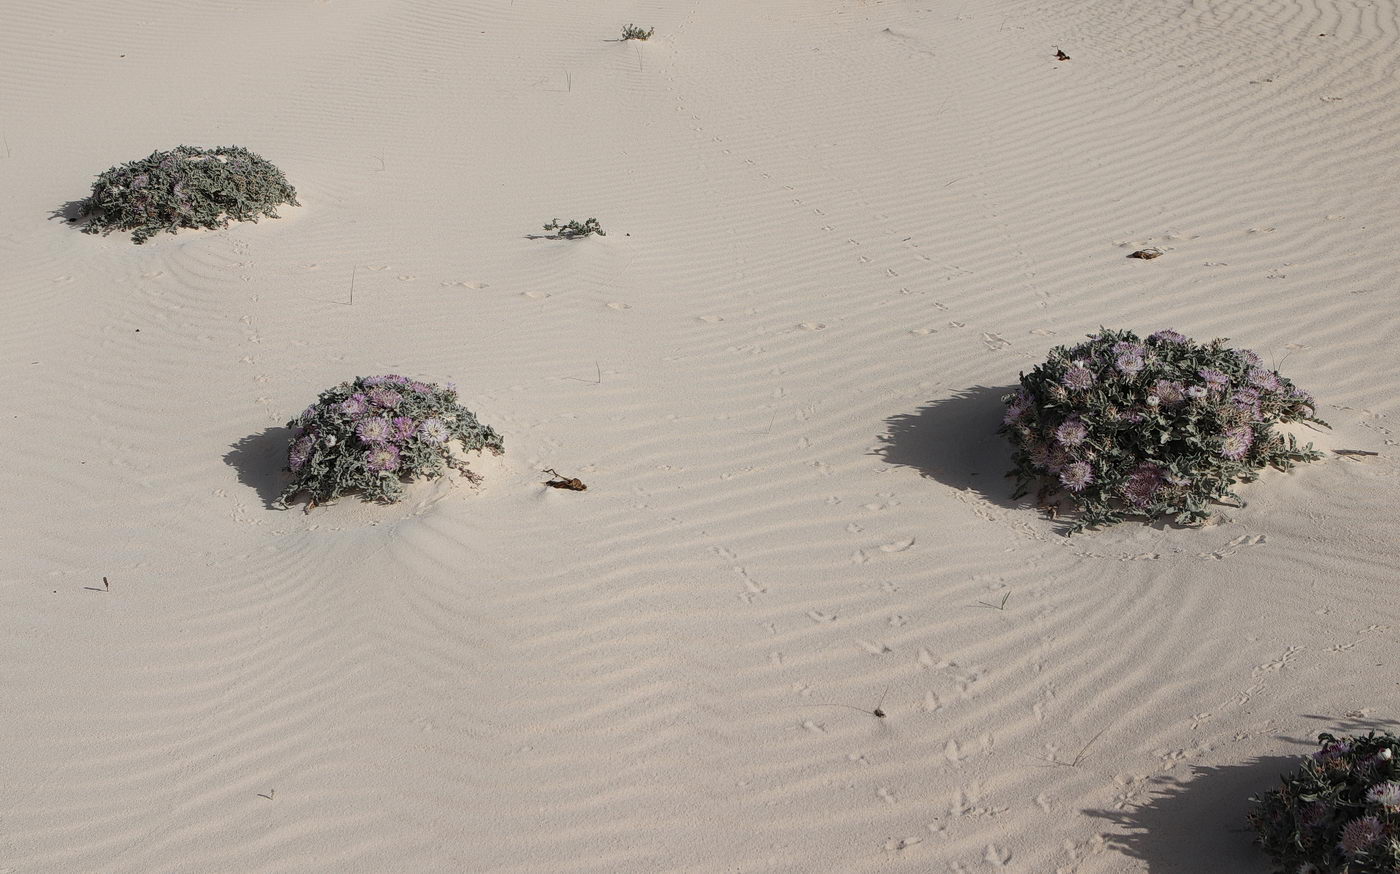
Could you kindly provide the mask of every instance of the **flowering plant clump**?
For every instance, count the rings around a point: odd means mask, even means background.
[[[317,401],[286,426],[294,430],[288,454],[288,468],[294,477],[280,497],[285,504],[301,493],[309,493],[311,507],[352,491],[372,500],[391,503],[401,498],[404,482],[421,475],[435,478],[451,466],[475,483],[480,478],[452,455],[450,446],[454,440],[465,450],[489,450],[498,455],[504,450],[501,437],[458,403],[455,390],[392,375],[358,378],[322,392]]]
[[[279,169],[261,157],[239,146],[221,147],[210,150],[181,145],[167,152],[153,152],[149,157],[107,169],[97,177],[90,196],[81,203],[80,214],[88,219],[84,232],[105,234],[114,230],[133,231],[132,242],[140,244],[161,231],[173,233],[180,228],[224,228],[232,219],[257,221],[260,214],[277,219],[276,206],[283,203],[298,205],[295,192]]]
[[[1400,739],[1388,734],[1377,735],[1373,732],[1363,737],[1337,738],[1325,732],[1319,736],[1320,749],[1295,772],[1281,777],[1281,787],[1250,799],[1257,804],[1248,816],[1261,846],[1287,874],[1397,874],[1400,870],[1400,762]]]
[[[1275,423],[1305,421],[1327,425],[1315,416],[1315,400],[1268,367],[1251,351],[1228,348],[1221,338],[1201,345],[1172,330],[1159,331],[1142,340],[1131,332],[1102,329],[1080,344],[1052,349],[1046,362],[1020,378],[1021,389],[1004,397],[1007,407],[1000,431],[1013,442],[1018,497],[1040,482],[1042,501],[1055,492],[1066,491],[1080,512],[1070,531],[1116,523],[1133,514],[1151,519],[1168,516],[1185,525],[1209,519],[1208,502],[1229,499],[1244,505],[1231,488],[1236,481],[1252,481],[1266,465],[1288,470],[1295,462],[1317,460],[1322,454],[1272,430]]]

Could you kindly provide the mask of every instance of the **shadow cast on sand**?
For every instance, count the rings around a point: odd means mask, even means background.
[[[87,224],[81,212],[86,200],[74,200],[65,203],[51,211],[49,215],[49,221],[60,220],[76,228]]]
[[[1154,779],[1150,801],[1123,809],[1090,809],[1083,812],[1111,822],[1122,831],[1105,835],[1108,846],[1128,857],[1144,861],[1152,874],[1197,874],[1204,871],[1227,871],[1233,874],[1272,874],[1276,870],[1271,860],[1254,842],[1254,833],[1247,820],[1251,797],[1277,787],[1281,775],[1296,770],[1312,748],[1300,745],[1296,755],[1260,757],[1239,765],[1192,768],[1190,778],[1160,777]]]
[[[289,479],[284,471],[291,434],[291,429],[279,425],[239,439],[224,457],[224,461],[237,472],[239,482],[256,490],[265,507],[269,509],[286,509],[279,498]]]
[[[972,491],[993,504],[1008,508],[1028,506],[1029,499],[1011,499],[1015,489],[1014,481],[1004,475],[1012,468],[1010,443],[996,433],[1006,409],[1001,397],[1015,390],[1016,386],[990,387],[977,386],[954,393],[951,397],[930,402],[914,412],[893,416],[886,420],[887,432],[880,437],[881,445],[876,451],[887,463],[912,467],[922,475],[956,488]]]

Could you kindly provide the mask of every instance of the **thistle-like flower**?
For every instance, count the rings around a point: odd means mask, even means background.
[[[1089,389],[1095,382],[1094,374],[1088,369],[1082,366],[1074,366],[1067,370],[1061,380],[1061,384],[1072,390],[1081,391]]]
[[[1088,436],[1088,430],[1082,421],[1076,417],[1067,420],[1057,427],[1055,433],[1056,442],[1065,447],[1070,448],[1078,446],[1084,443]]]
[[[1254,442],[1254,437],[1252,429],[1246,426],[1241,426],[1228,429],[1223,436],[1220,453],[1223,457],[1233,460],[1243,459]]]
[[[398,392],[391,389],[381,388],[374,388],[368,394],[368,399],[373,405],[385,409],[392,409],[397,408],[402,401],[402,395]]]
[[[1388,781],[1374,785],[1367,793],[1367,801],[1382,805],[1389,811],[1393,812],[1400,811],[1400,782]]]
[[[389,445],[379,445],[365,452],[365,464],[370,471],[379,472],[390,472],[395,470],[399,467],[400,455],[399,451],[396,447]]]
[[[357,417],[365,414],[368,409],[367,401],[365,395],[361,393],[356,393],[342,402],[341,401],[340,408],[343,413],[352,417]]]
[[[424,420],[419,427],[418,436],[425,441],[431,443],[442,443],[448,440],[451,435],[450,428],[441,420],[435,417]]]
[[[362,419],[356,427],[356,433],[359,438],[367,443],[375,444],[386,443],[393,439],[394,431],[393,426],[389,420],[379,417]]]
[[[1165,329],[1152,333],[1148,339],[1177,344],[1185,344],[1189,342],[1189,338],[1173,330]]]
[[[1115,361],[1115,365],[1119,371],[1128,376],[1134,376],[1143,370],[1145,366],[1145,358],[1140,354],[1119,354]]]
[[[393,440],[397,442],[402,442],[408,440],[413,436],[415,429],[415,422],[411,417],[396,417],[392,420],[393,432]]]
[[[1091,466],[1087,462],[1077,461],[1066,465],[1059,475],[1061,483],[1069,490],[1075,492],[1080,492],[1093,482],[1094,478]]]
[[[299,471],[309,459],[312,450],[316,442],[314,434],[308,434],[295,441],[289,451],[289,469],[294,472]]]
[[[1384,826],[1376,816],[1365,816],[1352,821],[1344,828],[1339,846],[1346,855],[1354,857],[1379,841],[1384,835]]]

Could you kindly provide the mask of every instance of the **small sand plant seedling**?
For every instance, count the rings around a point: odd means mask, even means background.
[[[550,223],[544,225],[543,229],[547,231],[554,231],[555,238],[568,239],[573,239],[586,237],[595,233],[600,236],[606,236],[597,219],[591,217],[581,223],[576,220],[572,220],[566,224],[561,224],[557,218]]]
[[[80,203],[80,215],[88,220],[84,232],[106,234],[114,230],[133,231],[132,242],[140,244],[162,231],[172,233],[181,228],[224,228],[232,220],[256,222],[260,216],[277,218],[276,207],[281,204],[299,205],[294,190],[279,169],[261,157],[237,145],[207,150],[181,145],[170,151],[152,153],[149,157],[108,169],[97,177],[90,196]]]
[[[452,467],[473,483],[481,479],[451,452],[455,442],[463,451],[488,450],[497,455],[504,451],[501,437],[492,429],[479,423],[476,415],[459,404],[455,390],[391,375],[353,379],[321,393],[317,401],[287,425],[294,430],[287,463],[293,478],[280,497],[284,505],[303,492],[309,495],[308,509],[353,491],[365,498],[391,504],[402,496],[404,483],[419,476],[436,477]]]
[[[1295,462],[1317,460],[1322,454],[1274,431],[1274,424],[1303,421],[1327,425],[1315,416],[1315,401],[1249,351],[1229,348],[1221,338],[1201,345],[1172,330],[1158,331],[1142,341],[1133,332],[1102,329],[1080,345],[1052,348],[1048,360],[1020,378],[1021,389],[1004,397],[1007,407],[1000,431],[1013,443],[1017,498],[1039,484],[1042,505],[1055,493],[1067,493],[1079,512],[1069,532],[1113,524],[1133,515],[1154,519],[1170,515],[1179,524],[1200,523],[1210,518],[1209,502],[1227,500],[1244,505],[1231,488],[1238,481],[1252,481],[1266,465],[1289,470]]]
[[[633,40],[648,40],[654,33],[654,27],[646,30],[629,23],[622,30],[622,41]]]
[[[1363,737],[1338,738],[1326,733],[1319,735],[1320,749],[1302,762],[1299,771],[1281,776],[1280,787],[1251,799],[1256,805],[1248,815],[1260,845],[1285,872],[1311,872],[1323,874],[1400,874],[1400,769],[1395,758],[1400,751],[1400,738],[1373,732]]]

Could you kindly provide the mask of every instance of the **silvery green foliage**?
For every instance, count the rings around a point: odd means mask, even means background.
[[[140,244],[161,231],[173,233],[180,228],[223,228],[232,220],[256,222],[261,215],[277,218],[275,207],[280,204],[298,205],[295,192],[279,169],[261,157],[237,145],[206,150],[183,145],[169,151],[152,153],[149,157],[108,169],[97,177],[90,196],[81,203],[80,213],[88,219],[84,232],[106,234],[114,230],[133,231],[132,242]]]
[[[644,41],[649,39],[654,33],[655,27],[645,30],[630,23],[622,29],[622,41],[635,39]]]
[[[1231,489],[1237,481],[1251,481],[1266,465],[1288,470],[1295,462],[1316,460],[1321,454],[1273,431],[1275,423],[1305,421],[1326,425],[1315,415],[1314,400],[1247,350],[1231,349],[1220,338],[1203,345],[1167,329],[1141,340],[1133,332],[1102,329],[1081,344],[1053,348],[1046,362],[1020,378],[1020,390],[1004,397],[1008,407],[999,432],[1011,439],[1019,496],[1038,484],[1042,500],[1059,491],[1068,494],[1079,512],[1069,532],[1116,523],[1131,515],[1155,519],[1168,516],[1185,525],[1210,518],[1209,503],[1227,499],[1244,504]]]
[[[438,477],[451,466],[475,483],[479,478],[451,454],[450,445],[455,441],[464,450],[489,450],[498,455],[504,450],[501,437],[492,429],[479,423],[476,415],[459,404],[455,390],[392,375],[358,378],[322,392],[317,401],[286,426],[294,429],[288,455],[288,469],[294,477],[280,497],[285,504],[304,492],[309,495],[312,506],[355,491],[365,499],[391,503],[402,497],[403,483],[419,476]]]
[[[571,239],[586,237],[595,233],[601,236],[606,236],[597,219],[591,217],[581,223],[576,220],[572,220],[566,224],[561,224],[557,218],[550,223],[544,225],[542,229],[555,231],[558,238]]]
[[[1363,737],[1337,738],[1325,732],[1319,736],[1320,750],[1302,762],[1299,771],[1281,776],[1279,788],[1250,799],[1256,804],[1248,816],[1258,842],[1285,874],[1400,874],[1400,769],[1395,758],[1400,754],[1400,740],[1389,734],[1377,735],[1373,732]]]

